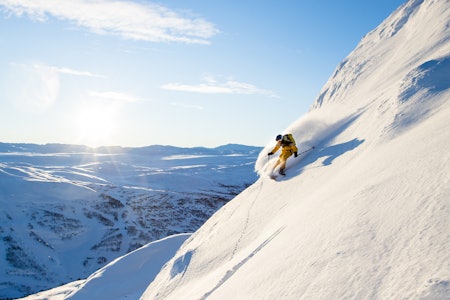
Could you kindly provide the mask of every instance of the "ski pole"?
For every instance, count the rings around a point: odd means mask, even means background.
[[[312,147],[299,153],[298,154],[299,157],[300,155],[310,151],[316,148],[313,146]]]

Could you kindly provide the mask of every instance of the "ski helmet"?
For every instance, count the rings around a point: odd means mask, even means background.
[[[276,140],[277,141],[281,140],[282,139],[282,135],[277,135]]]

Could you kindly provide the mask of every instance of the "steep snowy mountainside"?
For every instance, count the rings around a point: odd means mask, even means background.
[[[293,133],[301,148],[306,149],[313,145],[317,145],[335,135],[343,129],[350,125],[357,128],[359,136],[354,141],[358,143],[367,140],[374,143],[381,143],[408,129],[410,125],[424,119],[441,107],[448,99],[450,64],[450,0],[434,1],[412,0],[401,6],[375,29],[366,35],[351,54],[341,62],[312,105],[309,113],[301,117],[284,131]],[[274,145],[268,145],[261,154],[256,165],[257,172],[261,174],[266,163],[266,152]],[[356,138],[350,133],[349,141]]]
[[[403,96],[394,100],[400,100],[406,97],[411,100],[410,93],[414,89],[426,88],[429,92],[436,93],[446,90],[450,86],[448,75],[450,55],[449,50],[449,30],[450,24],[448,18],[450,7],[448,0],[436,1],[413,0],[406,3],[398,9],[378,27],[366,35],[355,49],[337,68],[328,82],[323,89],[311,108],[318,108],[325,104],[336,103],[356,108],[364,107],[371,104],[385,104],[381,101],[387,100],[386,94],[390,89],[394,89]],[[376,47],[382,43],[384,47]],[[370,84],[366,82],[370,77]],[[421,23],[418,27],[417,20]]]
[[[386,125],[387,132],[390,127],[406,126],[419,118],[424,118],[435,107],[439,107],[446,97],[433,97],[445,91],[450,87],[448,76],[450,72],[449,34],[449,22],[448,17],[450,6],[448,1],[411,1],[406,4],[404,9],[396,11],[391,18],[382,23],[379,27],[367,35],[360,44],[336,71],[334,75],[325,86],[313,106],[315,108],[327,104],[339,102],[355,108],[366,109],[370,106],[377,106],[376,113],[380,115],[391,114],[390,118],[377,118],[391,123]],[[420,19],[423,25],[415,26],[414,22],[406,21]],[[376,43],[383,43],[388,47],[371,47]],[[370,77],[371,84],[366,84],[365,78]],[[382,125],[376,123],[377,128],[384,129]],[[432,96],[433,101],[426,101]],[[432,9],[439,6],[440,10]]]
[[[139,148],[89,148],[84,146],[51,144],[45,145],[0,143],[0,298],[20,297],[88,276],[109,262],[148,243],[174,234],[194,231],[219,208],[257,179],[252,167],[261,148],[239,145],[228,145],[212,149],[204,148],[181,148],[165,146],[154,146]]]
[[[212,216],[179,250],[173,259],[168,262],[148,288],[141,299],[418,299],[450,299],[450,255],[449,251],[450,147],[450,68],[450,1],[412,0],[403,5],[374,30],[365,36],[359,45],[338,67],[314,103],[310,112],[285,130],[294,134],[301,149],[314,144],[317,149],[298,159],[290,158],[286,177],[275,182],[263,175],[274,161],[267,161],[267,151],[275,145],[268,145],[260,154],[255,167],[261,178]]]

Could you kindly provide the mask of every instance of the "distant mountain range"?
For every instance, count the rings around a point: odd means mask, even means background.
[[[212,148],[182,148],[158,145],[139,148],[105,147],[97,148],[75,145],[49,144],[44,145],[0,143],[0,240],[0,267],[0,298],[19,297],[81,278],[86,277],[110,261],[155,240],[177,233],[194,232],[217,210],[257,179],[253,164],[262,148],[233,144]]]

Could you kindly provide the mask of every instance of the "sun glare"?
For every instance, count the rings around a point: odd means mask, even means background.
[[[111,144],[111,140],[115,129],[115,110],[113,106],[104,106],[98,105],[96,106],[86,107],[78,114],[76,122],[79,138],[79,143],[94,147],[101,146],[106,146]]]

